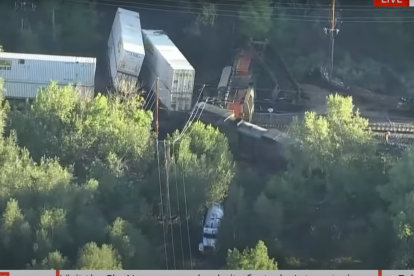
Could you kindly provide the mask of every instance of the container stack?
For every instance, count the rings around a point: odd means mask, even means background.
[[[139,13],[124,9],[118,7],[109,37],[108,42],[108,59],[109,73],[112,85],[114,85],[123,79],[133,80],[137,81],[144,61],[145,53],[141,29],[140,17]]]
[[[160,30],[142,30],[146,54],[144,65],[148,70],[149,74],[147,82],[152,85],[159,77],[159,100],[168,110],[175,111],[186,111],[191,109],[195,75],[195,70],[180,51],[165,33]]]

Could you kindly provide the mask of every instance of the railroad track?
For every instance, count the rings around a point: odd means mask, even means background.
[[[388,143],[394,145],[405,147],[414,144],[414,135],[412,134],[390,133],[392,134],[389,137]],[[383,133],[373,133],[374,137],[378,139],[379,140],[385,140],[385,134]]]
[[[414,119],[400,118],[384,118],[373,117],[367,118],[369,121],[369,129],[374,132],[379,132],[384,133],[388,131],[392,133],[410,134],[414,134]],[[266,128],[273,128],[277,129],[284,130],[288,129],[294,117],[303,118],[303,114],[254,114],[252,121],[252,123],[260,126]]]

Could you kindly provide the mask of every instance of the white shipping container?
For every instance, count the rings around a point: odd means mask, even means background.
[[[60,85],[64,85],[73,84],[82,87],[86,90],[94,90],[96,63],[96,58],[61,56],[30,54],[0,52],[0,76],[4,81],[5,89],[7,87],[6,96],[19,98],[24,97],[35,97],[37,89],[32,88],[50,85],[50,81],[56,81]],[[17,90],[23,87],[22,91]]]
[[[142,36],[140,18],[139,13],[124,9],[118,7],[109,37],[107,45],[108,45],[108,52],[112,47],[114,49],[115,59],[115,66],[118,72],[138,77],[142,67],[145,55],[143,40]]]
[[[4,95],[6,98],[21,99],[33,99],[37,96],[38,90],[48,86],[50,84],[23,83],[25,82],[11,82],[9,81],[4,83]],[[84,97],[92,98],[94,95],[94,87],[88,87],[82,86],[84,87],[79,87],[81,95]]]
[[[119,72],[116,67],[114,48],[108,48],[108,54],[107,52],[108,57],[107,61],[108,63],[108,67],[109,75],[111,79],[111,84],[114,88],[119,82],[119,81],[124,80],[137,82],[139,77]]]
[[[159,77],[160,83],[161,83],[159,91],[159,99],[168,109],[178,111],[178,110],[183,111],[191,109],[195,75],[195,70],[175,45],[163,31],[159,30],[143,30],[144,43],[146,51],[145,64],[153,74],[152,79],[149,81],[150,85],[154,82],[153,78]]]

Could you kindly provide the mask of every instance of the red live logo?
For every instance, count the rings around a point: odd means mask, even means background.
[[[409,7],[410,5],[410,0],[374,0],[374,6],[377,7]]]
[[[8,272],[0,272],[0,276],[10,276],[10,273]]]

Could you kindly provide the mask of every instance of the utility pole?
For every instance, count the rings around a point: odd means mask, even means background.
[[[324,28],[325,33],[329,35],[330,36],[329,41],[329,61],[330,59],[329,68],[329,77],[331,78],[333,74],[334,51],[334,43],[335,37],[338,33],[340,29],[336,29],[336,25],[335,8],[336,0],[332,0],[330,14],[330,27],[328,28]]]
[[[157,77],[155,87],[155,129],[157,140],[159,136],[159,77]]]
[[[23,32],[28,26],[28,20],[27,16],[29,12],[35,12],[36,10],[36,4],[31,2],[27,2],[23,1],[25,2],[15,2],[15,11],[20,11],[21,13],[21,32]]]

